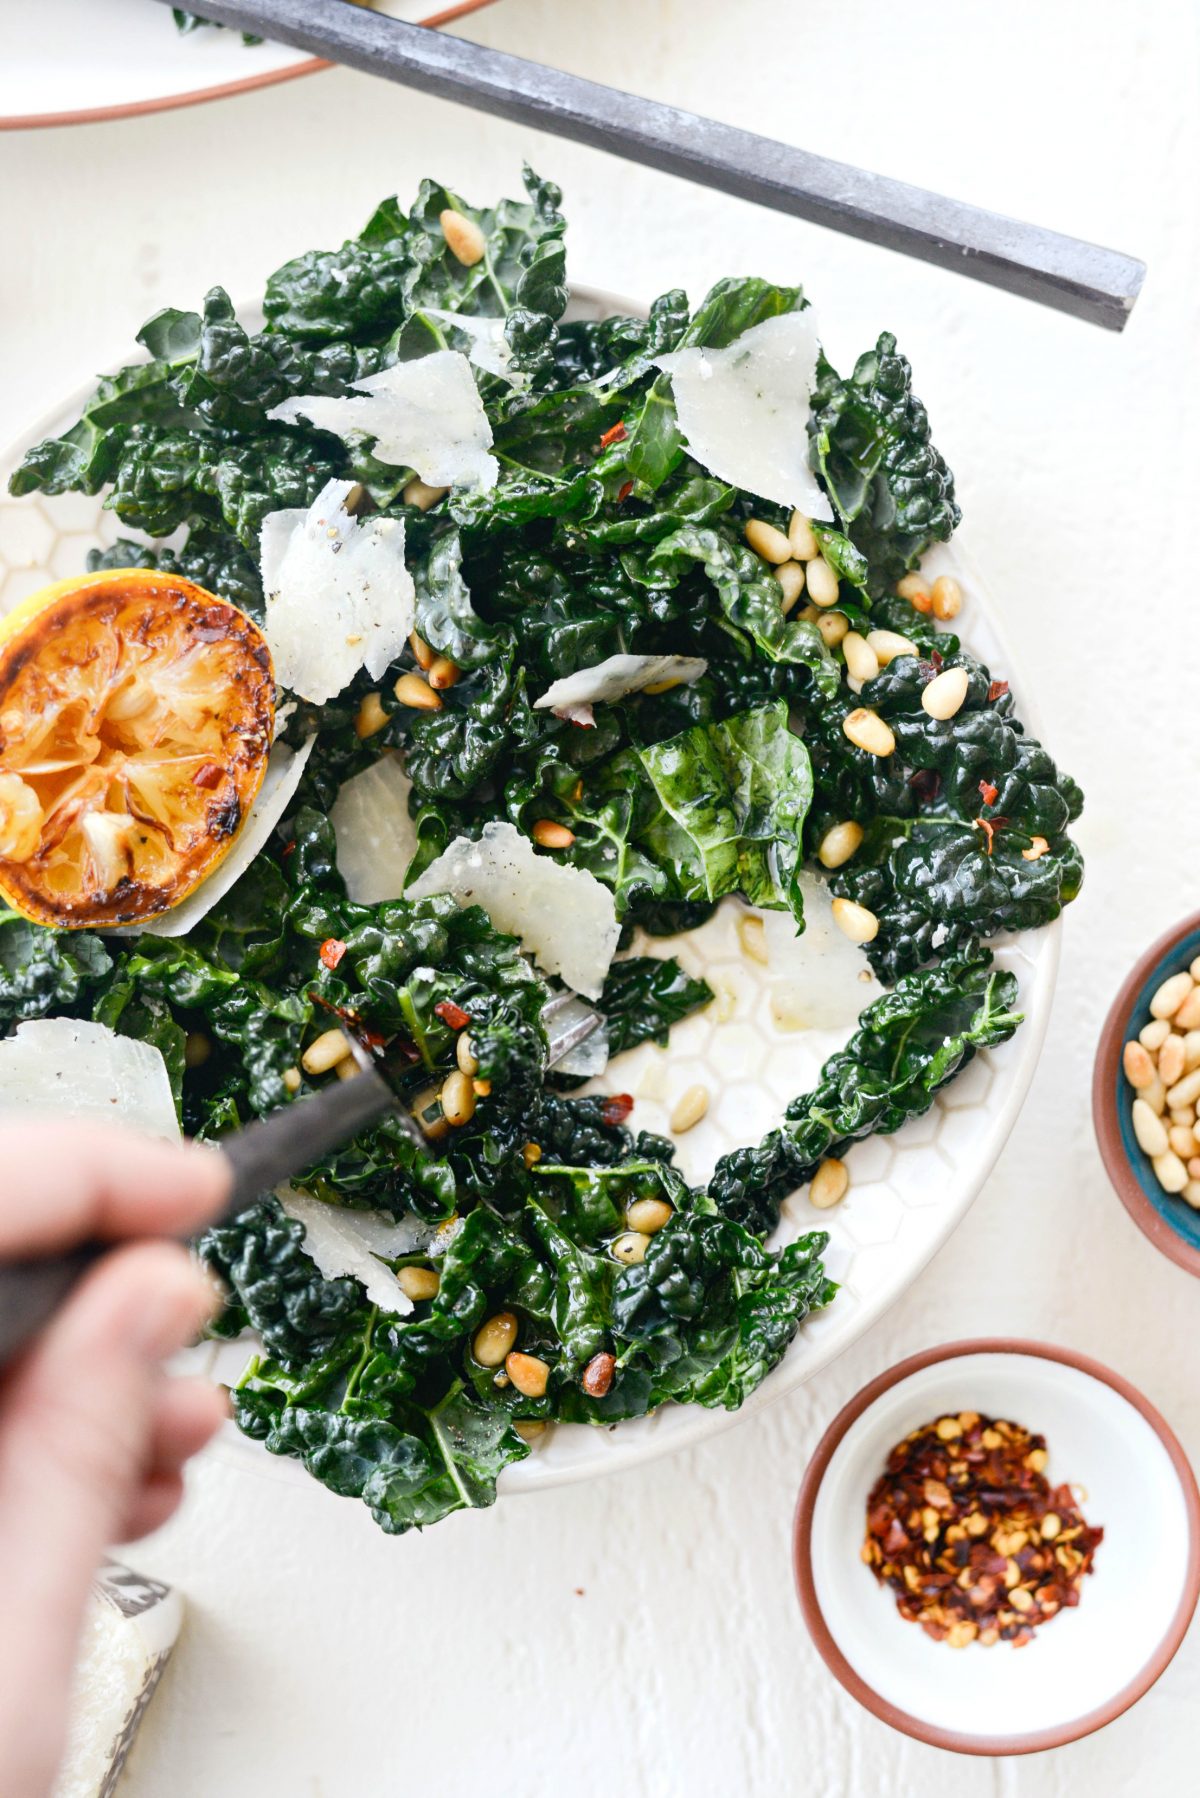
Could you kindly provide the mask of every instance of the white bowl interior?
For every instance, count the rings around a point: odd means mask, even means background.
[[[837,1647],[863,1682],[884,1700],[926,1725],[964,1735],[1022,1737],[1084,1717],[1112,1700],[1133,1681],[1163,1640],[1178,1607],[1190,1544],[1184,1489],[1164,1444],[1141,1412],[1112,1387],[1079,1369],[1032,1355],[991,1352],[960,1357],[921,1368],[880,1395],[848,1429],[829,1463],[812,1511],[811,1556],[817,1600]],[[1083,1515],[1106,1531],[1076,1608],[1051,1619],[1019,1650],[1007,1644],[951,1650],[899,1615],[892,1590],[879,1584],[860,1558],[867,1496],[892,1446],[915,1428],[943,1414],[967,1408],[1014,1421],[1045,1436],[1050,1455],[1045,1477],[1080,1488]]]

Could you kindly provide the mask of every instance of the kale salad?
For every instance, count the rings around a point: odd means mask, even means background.
[[[247,1335],[247,1368],[233,1396],[239,1426],[398,1533],[494,1500],[497,1476],[556,1422],[614,1426],[671,1402],[734,1409],[767,1377],[811,1312],[835,1301],[820,1229],[772,1248],[781,1200],[837,1168],[848,1145],[922,1114],[980,1048],[1004,1042],[1021,1023],[1015,976],[994,966],[985,938],[1047,924],[1080,889],[1079,790],[1023,728],[1006,681],[959,643],[953,580],[935,607],[920,562],[958,526],[953,481],[893,337],[884,332],[842,373],[826,359],[802,290],[747,276],[720,280],[697,306],[671,289],[642,316],[570,319],[559,189],[526,170],[527,198],[482,209],[427,181],[407,213],[390,198],[342,248],[303,253],[269,278],[258,330],[214,287],[199,311],[161,310],[138,333],[146,358],[101,382],[72,429],[31,449],[10,483],[14,494],[99,493],[129,532],[46,598],[59,657],[86,605],[108,709],[76,759],[111,758],[91,787],[20,738],[18,673],[0,668],[0,1051],[53,1027],[153,1070],[183,1131],[210,1140],[353,1072],[349,1036],[382,1055],[418,1132],[389,1117],[197,1244],[229,1289],[221,1335]],[[657,940],[696,929],[720,902],[783,912],[800,933],[815,874],[821,898],[887,989],[766,1136],[722,1157],[705,1184],[688,1183],[669,1138],[639,1131],[618,1058],[709,1004],[713,993]],[[548,1067],[547,1002],[569,990],[600,1016],[593,1038]],[[266,668],[271,719],[238,725],[240,787],[229,789],[227,709]],[[152,787],[130,744],[162,746],[167,693],[186,782]],[[190,861],[172,861],[186,810]]]

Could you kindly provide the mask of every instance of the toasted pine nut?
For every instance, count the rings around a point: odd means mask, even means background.
[[[933,615],[941,621],[948,621],[958,615],[962,605],[962,593],[960,585],[953,577],[944,575],[934,581],[931,591]]]
[[[809,1189],[809,1200],[818,1209],[831,1208],[843,1199],[849,1187],[849,1173],[845,1163],[836,1157],[830,1157],[821,1162],[814,1176]]]
[[[424,672],[428,672],[434,662],[436,653],[428,643],[414,630],[410,633],[409,642],[415,660],[419,668]]]
[[[836,897],[832,903],[832,913],[835,924],[853,942],[864,945],[874,940],[879,931],[879,919],[874,913],[864,906],[843,897]]]
[[[1152,1158],[1152,1166],[1156,1177],[1161,1187],[1170,1194],[1181,1193],[1188,1184],[1188,1178],[1185,1165],[1175,1153],[1168,1148],[1166,1152]]]
[[[441,1107],[439,1087],[434,1086],[426,1089],[411,1102],[411,1111],[424,1135],[431,1141],[440,1140],[448,1134],[450,1127]]]
[[[357,1078],[363,1070],[351,1054],[337,1063],[334,1071],[340,1081],[345,1081]]]
[[[298,1091],[302,1083],[300,1068],[293,1066],[286,1069],[282,1076],[283,1085],[290,1094]]]
[[[789,523],[788,534],[793,554],[803,562],[811,561],[820,554],[820,548],[809,519],[798,510],[793,512]]]
[[[518,1328],[517,1316],[509,1312],[501,1312],[494,1315],[482,1325],[476,1333],[473,1341],[472,1350],[475,1359],[481,1366],[496,1367],[503,1365],[516,1340]]]
[[[804,589],[805,581],[804,566],[799,561],[789,560],[775,568],[775,574],[782,591],[784,614],[789,613],[799,599]]]
[[[472,1083],[474,1094],[478,1097],[490,1097],[492,1090],[492,1083],[490,1079],[484,1078],[475,1078]]]
[[[193,1069],[204,1065],[211,1055],[212,1045],[210,1038],[204,1032],[190,1031],[186,1034],[184,1049],[184,1063],[186,1068]]]
[[[1175,1125],[1183,1125],[1191,1128],[1195,1125],[1196,1117],[1195,1105],[1172,1108],[1168,1113],[1171,1123]]]
[[[709,1095],[707,1088],[702,1085],[694,1085],[685,1091],[676,1103],[670,1115],[670,1127],[673,1133],[680,1134],[689,1130],[701,1121],[708,1109]]]
[[[899,633],[883,629],[869,631],[866,638],[867,643],[874,652],[881,666],[886,666],[893,660],[901,656],[919,656],[919,648],[911,640]]]
[[[458,1035],[455,1046],[455,1054],[458,1067],[465,1075],[472,1077],[477,1074],[479,1066],[478,1059],[474,1056],[472,1041],[469,1034],[464,1030]]]
[[[407,1266],[397,1270],[397,1281],[405,1295],[415,1301],[429,1300],[436,1296],[440,1286],[440,1278],[437,1272],[431,1269],[412,1266]]]
[[[642,1232],[631,1231],[618,1236],[611,1244],[611,1252],[614,1258],[628,1265],[642,1263],[651,1239]]]
[[[763,520],[752,518],[745,524],[744,533],[747,542],[756,553],[773,564],[784,564],[793,558],[793,548],[785,533]]]
[[[1160,1119],[1143,1099],[1133,1101],[1132,1112],[1132,1123],[1136,1139],[1144,1152],[1152,1158],[1166,1153],[1169,1147],[1167,1132]]]
[[[1193,1154],[1188,1160],[1186,1164],[1187,1171],[1190,1179],[1195,1180],[1200,1179],[1200,1154]]]
[[[854,744],[868,753],[880,757],[890,756],[895,750],[895,737],[889,725],[875,712],[868,708],[857,708],[849,713],[843,721],[843,734]]]
[[[1164,1042],[1159,1052],[1157,1070],[1159,1076],[1168,1088],[1173,1087],[1185,1074],[1185,1059],[1184,1040],[1182,1036],[1172,1033]]]
[[[1196,1103],[1200,1096],[1200,1069],[1195,1069],[1166,1090],[1166,1104],[1174,1109]]]
[[[896,585],[896,592],[898,596],[911,602],[920,597],[931,598],[929,585],[920,574],[913,572],[904,576]]]
[[[1200,956],[1198,956],[1189,964],[1189,970],[1194,980],[1200,983]]]
[[[533,841],[542,847],[552,849],[562,849],[570,847],[575,839],[574,833],[566,826],[556,821],[548,819],[539,819],[533,825],[530,833]]]
[[[1040,835],[1036,835],[1031,838],[1030,844],[1021,851],[1022,858],[1031,862],[1041,858],[1045,854],[1049,852],[1050,845],[1045,837]]]
[[[543,1158],[543,1150],[539,1144],[532,1142],[524,1144],[522,1153],[525,1169],[531,1169]]]
[[[527,1398],[540,1398],[545,1394],[550,1372],[549,1364],[537,1357],[515,1351],[508,1354],[504,1365],[512,1384]]]
[[[1192,1129],[1181,1125],[1173,1124],[1167,1133],[1169,1148],[1185,1163],[1195,1153],[1195,1138]]]
[[[1194,1209],[1200,1209],[1200,1179],[1190,1179],[1179,1195]]]
[[[1185,1059],[1186,1070],[1190,1072],[1200,1064],[1200,1029],[1188,1031],[1184,1037]]]
[[[649,1236],[655,1234],[669,1223],[674,1214],[672,1206],[663,1200],[647,1198],[635,1201],[627,1208],[625,1221],[629,1229]]]
[[[592,1397],[603,1398],[611,1388],[615,1372],[616,1364],[615,1356],[610,1352],[601,1351],[592,1357],[585,1368],[581,1377],[582,1388]]]
[[[924,686],[921,696],[921,705],[930,717],[940,721],[947,720],[957,714],[966,699],[969,683],[969,678],[966,669],[959,667],[946,669]]]
[[[301,1066],[309,1075],[327,1072],[351,1055],[350,1044],[341,1029],[336,1027],[322,1033],[310,1044],[301,1057]]]
[[[748,914],[739,919],[737,930],[740,943],[745,955],[759,965],[766,966],[770,964],[763,920],[756,915]]]
[[[813,603],[819,607],[834,606],[839,596],[839,585],[837,575],[829,563],[821,555],[809,560],[806,566],[806,578],[808,591]]]
[[[535,1441],[548,1431],[549,1425],[547,1420],[535,1418],[529,1419],[519,1418],[514,1420],[513,1427],[517,1434],[524,1440],[528,1442]]]
[[[864,830],[857,822],[846,820],[831,826],[822,837],[817,853],[818,859],[824,867],[831,870],[839,868],[852,858],[861,845],[864,838]]]
[[[843,640],[842,647],[848,673],[855,679],[864,683],[875,678],[879,674],[880,664],[874,651],[863,636],[855,631],[848,631]]]
[[[482,230],[476,222],[453,209],[448,208],[439,213],[439,223],[450,251],[460,263],[468,267],[474,266],[484,257],[486,250],[486,240]]]
[[[831,648],[835,647],[844,640],[849,630],[849,622],[845,614],[836,610],[819,614],[815,621],[819,632],[826,646]]]
[[[461,1127],[472,1119],[476,1106],[476,1097],[471,1078],[456,1068],[446,1079],[441,1088],[440,1097],[443,1113],[451,1127]]]
[[[1183,971],[1167,978],[1155,992],[1150,1003],[1150,1010],[1153,1017],[1171,1019],[1197,985],[1189,972]]]
[[[1140,1043],[1129,1041],[1123,1047],[1123,1067],[1126,1078],[1132,1087],[1139,1088],[1150,1086],[1155,1078],[1155,1066],[1149,1053]]]
[[[1138,1036],[1139,1043],[1152,1053],[1156,1053],[1170,1033],[1170,1022],[1165,1019],[1155,1019],[1149,1024],[1143,1027]]]
[[[434,658],[427,675],[429,686],[438,692],[453,687],[461,676],[461,669],[449,658],[443,655],[439,655]]]
[[[1200,987],[1194,986],[1187,995],[1171,1020],[1176,1030],[1186,1032],[1200,1026]]]
[[[445,496],[450,488],[443,486],[432,486],[418,477],[414,477],[405,486],[402,493],[402,502],[423,511],[429,510]]]
[[[1166,1089],[1163,1083],[1156,1073],[1154,1082],[1148,1087],[1140,1090],[1139,1095],[1150,1107],[1157,1116],[1162,1116],[1167,1107],[1166,1096]]]
[[[356,735],[360,740],[368,738],[386,726],[388,722],[388,715],[382,706],[380,693],[371,691],[362,698],[354,725]]]
[[[417,673],[409,671],[400,675],[394,685],[394,695],[398,702],[410,708],[425,711],[434,711],[442,709],[442,700]]]

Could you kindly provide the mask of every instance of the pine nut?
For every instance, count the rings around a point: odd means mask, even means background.
[[[546,1362],[537,1357],[518,1352],[510,1352],[504,1364],[512,1384],[527,1398],[540,1398],[545,1394],[551,1369]]]
[[[831,1208],[843,1199],[849,1187],[849,1174],[845,1163],[837,1158],[831,1157],[821,1162],[810,1185],[809,1198],[811,1204],[820,1209]]]
[[[1159,1117],[1166,1109],[1166,1089],[1161,1080],[1156,1074],[1155,1079],[1151,1086],[1140,1090],[1139,1095]]]
[[[1167,1132],[1160,1119],[1142,1099],[1136,1099],[1132,1107],[1132,1122],[1136,1140],[1145,1153],[1152,1158],[1165,1154],[1169,1147]]]
[[[593,1356],[585,1368],[581,1377],[582,1388],[592,1397],[603,1398],[611,1388],[615,1372],[616,1364],[615,1356],[611,1353],[602,1351]]]
[[[1172,1033],[1164,1042],[1159,1052],[1157,1070],[1159,1076],[1168,1088],[1173,1087],[1185,1074],[1185,1054],[1183,1037]]]
[[[418,477],[414,477],[405,486],[402,493],[402,502],[423,511],[429,510],[445,496],[450,488],[443,486],[432,486]]]
[[[455,1070],[446,1079],[441,1088],[440,1099],[444,1116],[452,1128],[461,1127],[472,1120],[476,1106],[476,1098],[471,1078],[459,1070]]]
[[[428,684],[433,690],[442,691],[453,687],[459,679],[462,671],[451,659],[443,655],[438,655],[433,661],[427,675]]]
[[[786,615],[798,601],[804,589],[805,583],[805,574],[803,565],[799,561],[790,560],[776,567],[775,576],[781,588],[783,597],[783,608]]]
[[[1196,1180],[1200,1179],[1200,1154],[1194,1154],[1188,1160],[1186,1164],[1187,1171],[1191,1180]]]
[[[839,595],[839,583],[835,571],[823,557],[819,556],[809,560],[806,566],[806,577],[808,592],[813,603],[819,607],[829,607],[835,605]]]
[[[293,1066],[286,1069],[282,1076],[283,1085],[288,1092],[293,1094],[299,1090],[302,1083],[300,1068]]]
[[[816,558],[820,553],[820,548],[809,519],[798,510],[792,514],[789,524],[788,535],[792,552],[800,561],[807,562]]]
[[[1189,1181],[1185,1165],[1175,1153],[1169,1149],[1164,1153],[1152,1158],[1152,1166],[1156,1177],[1161,1187],[1168,1193],[1175,1194],[1183,1192]]]
[[[1138,1041],[1149,1051],[1153,1053],[1157,1052],[1170,1033],[1170,1025],[1168,1020],[1162,1019],[1156,1019],[1146,1026],[1139,1032]]]
[[[857,680],[864,683],[877,677],[881,668],[877,656],[864,637],[856,631],[848,631],[843,640],[842,646],[846,667],[850,675]]]
[[[1181,1107],[1191,1104],[1195,1104],[1200,1096],[1200,1069],[1195,1069],[1166,1091],[1166,1103],[1172,1107]]]
[[[1200,1065],[1200,1030],[1192,1030],[1187,1032],[1184,1038],[1185,1058],[1185,1068],[1189,1072]]]
[[[414,630],[410,633],[409,642],[415,660],[418,666],[423,672],[427,672],[432,666],[436,653],[426,641]]]
[[[842,897],[836,897],[832,903],[832,916],[837,927],[853,942],[864,945],[874,940],[879,931],[879,919],[871,910],[857,903]]]
[[[843,734],[856,746],[868,753],[880,757],[890,756],[895,750],[895,737],[890,727],[877,713],[868,708],[857,708],[849,713],[843,721]]]
[[[448,1134],[450,1126],[442,1111],[439,1088],[428,1087],[412,1101],[411,1111],[425,1137],[432,1141],[440,1140]]]
[[[524,1440],[528,1442],[535,1441],[548,1431],[549,1425],[546,1419],[527,1419],[519,1418],[514,1420],[513,1427],[517,1434]]]
[[[336,1064],[334,1071],[339,1080],[345,1081],[357,1078],[363,1071],[356,1060],[351,1055]]]
[[[527,1170],[532,1168],[543,1158],[543,1150],[539,1144],[531,1142],[524,1145],[522,1153],[524,1164]]]
[[[694,1085],[686,1090],[677,1102],[670,1116],[670,1127],[673,1133],[680,1134],[689,1130],[701,1121],[708,1109],[709,1095],[707,1088],[702,1085]]]
[[[962,604],[962,592],[959,583],[952,576],[941,576],[934,581],[931,591],[931,596],[933,615],[940,621],[948,621],[959,614]]]
[[[437,1295],[440,1285],[440,1276],[434,1270],[412,1266],[406,1266],[397,1270],[397,1282],[406,1296],[415,1301],[423,1301],[432,1299]]]
[[[922,576],[914,572],[904,576],[896,585],[896,592],[898,596],[913,602],[919,598],[931,601],[931,593],[928,585]]]
[[[1198,956],[1189,964],[1189,971],[1195,981],[1200,984],[1200,956]]]
[[[1153,1018],[1171,1020],[1197,984],[1186,970],[1167,978],[1157,990],[1151,1000],[1149,1008]]]
[[[1123,1047],[1123,1067],[1126,1078],[1131,1086],[1138,1088],[1146,1087],[1152,1084],[1156,1076],[1154,1063],[1149,1053],[1140,1043],[1129,1041]]]
[[[773,564],[783,564],[793,559],[793,547],[784,533],[765,521],[758,519],[751,519],[745,524],[744,533],[747,542],[756,553]]]
[[[552,849],[564,849],[570,847],[575,840],[574,833],[565,825],[549,819],[540,819],[535,822],[531,829],[532,840],[541,847]]]
[[[643,1261],[651,1239],[643,1233],[634,1231],[624,1233],[616,1238],[611,1245],[611,1252],[614,1258],[628,1265],[638,1264]]]
[[[739,919],[737,928],[739,940],[743,951],[747,958],[762,966],[769,966],[769,956],[763,920],[755,915],[747,915]]]
[[[211,1055],[212,1045],[208,1036],[202,1032],[190,1031],[186,1034],[184,1048],[184,1063],[186,1068],[195,1069],[205,1064]]]
[[[672,1206],[664,1201],[650,1198],[634,1201],[626,1211],[625,1222],[630,1230],[649,1236],[655,1234],[669,1223],[674,1214]]]
[[[351,1055],[350,1044],[340,1028],[333,1028],[321,1034],[310,1044],[301,1057],[301,1066],[308,1074],[318,1074],[327,1072]]]
[[[462,1031],[458,1036],[455,1047],[456,1061],[459,1069],[466,1075],[472,1077],[478,1073],[479,1063],[473,1052],[472,1039],[466,1031]]]
[[[893,660],[901,656],[919,657],[919,649],[911,640],[899,633],[883,629],[869,631],[866,638],[867,643],[874,652],[881,666],[887,666]]]
[[[475,1360],[481,1365],[487,1367],[502,1367],[517,1338],[518,1324],[516,1316],[509,1312],[501,1312],[493,1316],[482,1325],[476,1333],[473,1341],[472,1350]]]
[[[850,860],[860,847],[864,838],[864,829],[856,822],[849,820],[832,825],[821,840],[817,853],[818,859],[825,868],[832,870],[840,867]]]
[[[1192,1208],[1200,1210],[1200,1179],[1190,1179],[1183,1189],[1180,1195]]]
[[[394,686],[394,695],[398,702],[410,708],[425,711],[436,711],[442,709],[442,700],[417,673],[409,671],[400,675]]]
[[[1169,1115],[1171,1124],[1182,1125],[1192,1129],[1196,1120],[1195,1106],[1190,1105],[1182,1108],[1177,1107],[1170,1110]]]
[[[1186,1032],[1200,1026],[1200,987],[1193,986],[1192,990],[1185,998],[1171,1020],[1176,1030]]]
[[[1196,1145],[1192,1128],[1174,1123],[1167,1133],[1169,1147],[1184,1163],[1194,1155]]]
[[[388,715],[382,706],[380,693],[372,692],[365,695],[361,701],[354,725],[356,735],[360,740],[368,738],[386,726],[388,722]]]
[[[815,621],[823,642],[830,648],[837,647],[845,638],[849,631],[849,622],[845,614],[839,611],[831,611],[819,615]]]
[[[924,687],[921,697],[922,707],[929,716],[939,721],[945,721],[957,714],[966,699],[969,683],[967,671],[962,667],[949,668],[937,675]]]
[[[476,1097],[490,1097],[492,1090],[492,1081],[487,1078],[474,1078],[472,1084]]]
[[[450,251],[461,264],[470,268],[482,260],[486,251],[486,240],[482,230],[476,222],[455,210],[448,208],[439,213],[439,223]]]

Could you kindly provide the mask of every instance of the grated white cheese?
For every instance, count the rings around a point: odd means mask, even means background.
[[[313,735],[297,751],[277,741],[270,753],[262,786],[231,850],[210,876],[179,904],[156,920],[112,934],[131,935],[144,932],[170,938],[188,934],[237,881],[268,842],[278,823],[285,816],[317,738]]]
[[[716,349],[696,345],[660,356],[656,365],[670,375],[679,425],[692,456],[714,475],[764,499],[798,509],[811,519],[832,520],[830,504],[808,464],[807,425],[820,345],[811,309],[774,316],[747,330],[729,346]]]
[[[12,1036],[0,1041],[0,1112],[40,1112],[126,1123],[155,1137],[178,1140],[180,1132],[166,1064],[157,1046],[118,1034],[104,1024],[83,1020],[51,1018],[22,1022]]]
[[[493,436],[467,357],[456,351],[444,350],[392,366],[355,384],[355,393],[342,397],[312,395],[290,398],[267,414],[270,418],[292,423],[301,418],[348,441],[372,440],[375,459],[396,468],[411,468],[431,486],[486,490],[496,485],[499,464],[489,453]]]
[[[451,326],[460,331],[469,339],[468,358],[478,368],[506,380],[516,389],[526,386],[526,376],[511,369],[512,348],[505,334],[506,318],[465,315],[451,310],[427,307],[422,309],[423,316]]]
[[[360,1225],[360,1214],[350,1209],[331,1205],[283,1185],[275,1191],[284,1212],[304,1226],[304,1248],[325,1279],[348,1277],[358,1280],[371,1303],[390,1315],[408,1315],[414,1304],[401,1289],[393,1271],[377,1259],[373,1249],[393,1255],[409,1253],[410,1234],[403,1223],[395,1226],[396,1234],[389,1238],[380,1231],[377,1213],[374,1234],[370,1239]],[[390,1247],[392,1241],[403,1246]]]
[[[405,563],[405,528],[401,519],[373,517],[358,521],[344,507],[354,483],[330,480],[311,507],[276,511],[263,520],[260,537],[262,579],[266,600],[265,630],[279,685],[318,705],[340,694],[362,667],[377,680],[400,654],[414,625],[415,585]]]
[[[692,684],[706,672],[707,662],[703,658],[675,655],[616,654],[555,681],[535,703],[535,709],[552,709],[558,717],[586,724],[593,723],[591,708],[594,703],[609,703],[659,684]]]
[[[417,847],[416,830],[407,805],[411,786],[398,757],[389,751],[341,786],[329,816],[336,835],[336,861],[352,902],[372,904],[399,898],[403,893],[405,877]]]
[[[509,822],[490,822],[477,841],[458,837],[425,870],[406,895],[414,899],[445,892],[462,905],[482,905],[499,930],[514,934],[547,972],[560,976],[575,992],[598,999],[620,935],[612,892],[590,873],[536,854],[531,842]]]

